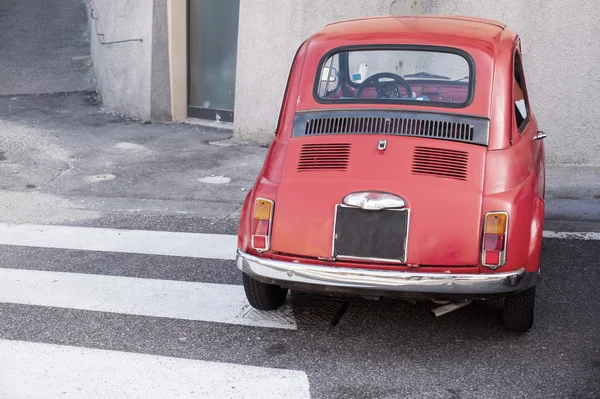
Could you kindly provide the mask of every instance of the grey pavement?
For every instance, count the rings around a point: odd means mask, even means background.
[[[13,222],[62,223],[83,219],[96,219],[103,213],[174,215],[223,218],[236,214],[248,190],[253,184],[265,154],[264,148],[231,142],[231,131],[178,123],[156,125],[130,120],[104,112],[95,102],[95,94],[91,92],[28,96],[0,96],[0,142],[2,178],[0,182],[5,204],[0,210],[0,219]]]
[[[88,90],[94,88],[94,80],[90,57],[90,37],[84,0],[1,0],[0,5],[0,95],[53,93]]]
[[[105,214],[154,215],[221,218],[236,217],[248,189],[252,187],[266,154],[266,148],[233,141],[230,131],[207,126],[176,123],[148,124],[105,112],[101,109],[93,92],[86,92],[37,95],[0,96],[0,188],[5,199],[0,211],[0,219],[11,222],[68,223],[78,220],[93,221]],[[555,165],[549,164],[547,175],[547,204],[546,219],[549,226],[567,231],[597,231],[600,223],[600,167]]]

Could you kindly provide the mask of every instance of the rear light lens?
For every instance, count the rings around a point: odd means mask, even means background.
[[[505,234],[507,225],[508,215],[504,213],[487,213],[486,220],[485,233],[488,234],[496,235],[500,236]]]
[[[252,229],[252,248],[259,252],[264,252],[269,250],[270,246],[270,237],[272,222],[274,203],[273,201],[266,199],[258,198],[255,202]]]
[[[501,252],[504,248],[504,235],[485,234],[484,246],[484,251],[489,252]]]
[[[269,223],[270,225],[269,220],[254,220],[254,227],[253,231],[254,235],[261,236],[266,236],[268,235]]]
[[[266,238],[262,236],[254,236],[253,239],[253,245],[256,250],[260,252],[266,250],[267,247]]]
[[[482,248],[482,265],[493,270],[503,266],[506,261],[507,244],[508,222],[508,212],[489,212],[485,215]]]
[[[495,265],[499,264],[500,260],[500,254],[497,252],[486,252],[485,255],[485,263],[489,265]]]
[[[257,199],[255,204],[255,208],[254,219],[257,220],[270,220],[272,207],[272,201],[264,199]]]

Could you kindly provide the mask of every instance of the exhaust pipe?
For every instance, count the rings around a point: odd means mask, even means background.
[[[472,303],[474,301],[472,300],[467,300],[469,301],[464,301],[451,303],[444,305],[435,309],[431,310],[431,312],[435,318],[437,318],[443,315],[459,309],[468,305]]]

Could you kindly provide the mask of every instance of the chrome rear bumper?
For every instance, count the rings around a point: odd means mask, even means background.
[[[258,280],[287,287],[292,286],[296,287],[304,285],[312,287],[336,287],[356,290],[430,294],[449,295],[489,296],[507,294],[524,290],[534,285],[538,278],[538,273],[528,272],[523,268],[513,272],[486,274],[459,274],[427,273],[381,270],[372,270],[342,267],[312,265],[293,262],[286,262],[256,257],[237,250],[237,266],[241,271]]]

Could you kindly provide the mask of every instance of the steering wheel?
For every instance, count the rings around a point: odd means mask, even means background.
[[[407,95],[405,98],[412,98],[412,89],[406,80],[402,77],[396,74],[388,72],[381,72],[383,73],[378,73],[371,76],[361,83],[357,89],[355,98],[359,98],[365,88],[369,86],[375,86],[377,93],[377,98],[400,98],[400,93],[396,84],[402,85],[406,90]],[[393,79],[393,82],[379,82],[383,78]]]

